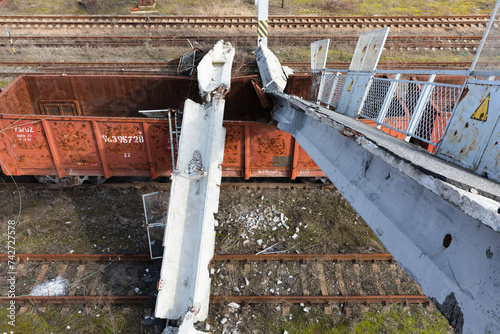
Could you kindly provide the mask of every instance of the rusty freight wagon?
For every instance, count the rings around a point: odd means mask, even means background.
[[[33,76],[29,75],[18,78],[0,94],[0,159],[3,172],[8,175],[46,175],[60,178],[73,176],[80,177],[145,176],[149,177],[170,176],[175,158],[175,139],[178,135],[175,118],[187,97],[199,102],[197,81],[184,77],[135,76],[61,76],[53,75]],[[290,134],[280,131],[270,123],[268,101],[256,83],[256,76],[233,78],[231,90],[226,97],[225,126],[227,132],[222,176],[247,178],[254,177],[323,177],[321,170],[298,145]],[[145,116],[152,110],[162,110],[149,117]],[[305,79],[298,77],[298,84]]]

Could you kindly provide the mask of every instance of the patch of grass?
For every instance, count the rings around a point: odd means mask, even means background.
[[[305,253],[351,253],[367,251],[374,252],[385,252],[385,250],[369,227],[360,219],[352,207],[335,191],[309,191],[293,196],[293,200],[284,204],[283,212],[289,219],[290,228],[298,234],[298,242],[297,249]],[[314,208],[310,207],[311,202],[315,203]]]
[[[310,46],[306,46],[302,47],[279,47],[272,50],[281,62],[294,62],[305,61],[310,59]]]
[[[16,315],[14,331],[17,333],[78,333],[100,334],[117,333],[140,333],[140,320],[143,309],[143,306],[133,306],[130,314],[123,313],[121,308],[96,306],[92,308],[83,308],[83,306],[72,306],[68,314],[63,316],[61,313],[63,306],[49,304],[44,312],[38,311],[38,306],[34,305],[30,306],[28,311],[22,315]],[[5,330],[11,328],[7,321],[8,310],[4,306],[0,311],[0,329]]]
[[[475,51],[469,50],[418,50],[411,52],[399,52],[389,51],[382,53],[381,63],[390,63],[388,64],[396,63],[413,62],[436,61],[447,61],[451,62],[456,61],[472,61],[475,55]]]
[[[257,15],[257,11],[253,1],[243,0],[211,0],[205,1],[181,0],[175,0],[171,1],[161,0],[157,2],[157,7],[160,13],[164,15],[184,15],[189,13],[189,15],[210,15],[214,16],[231,15]]]
[[[148,247],[147,243],[146,228],[142,225],[144,221],[142,203],[140,195],[136,190],[126,190],[93,187],[84,189],[46,190],[35,192],[22,189],[23,210],[16,231],[18,253],[67,253],[71,251],[79,253],[147,252]],[[14,192],[2,191],[3,196],[9,199],[0,216],[0,226],[6,224],[8,220],[16,216],[19,203]],[[109,197],[116,198],[116,202],[110,202]],[[132,237],[135,242],[124,242],[124,238],[131,241]],[[4,240],[6,236],[1,236],[0,241]]]
[[[290,309],[292,317],[284,327],[290,334],[316,334],[323,333],[325,334],[334,333],[334,329],[336,325],[333,317],[324,314],[324,307],[320,306],[308,307],[306,312],[306,308],[299,305],[296,305]]]
[[[0,80],[0,89],[3,89],[7,87],[13,80]]]
[[[224,189],[221,193],[221,204],[218,215],[219,225],[216,229],[216,251],[232,253],[254,253],[275,244],[279,245],[280,250],[296,251],[302,253],[346,253],[369,252],[387,252],[372,231],[359,217],[354,210],[340,195],[335,189],[299,189],[283,191],[279,190],[266,189],[261,191],[255,196],[247,196],[244,190],[238,190],[227,193]],[[286,227],[263,222],[257,224],[259,228],[253,228],[245,233],[245,225],[248,220],[258,220],[266,216],[265,212],[273,207],[276,212],[272,215],[279,220],[280,212],[286,217]],[[249,237],[244,245],[245,236]],[[226,202],[232,204],[227,207]],[[260,246],[257,241],[262,240]]]
[[[132,0],[93,0],[71,1],[58,0],[52,1],[20,0],[9,0],[5,10],[7,11],[25,14],[39,15],[58,14],[78,14],[82,15],[87,14],[128,14],[130,9],[138,4],[138,1]]]
[[[429,0],[358,0],[357,10],[359,15],[371,15],[375,14],[382,15],[456,15],[477,14],[490,13],[494,4],[483,1],[449,0],[450,1]]]
[[[415,305],[405,308],[401,305],[396,305],[387,311],[379,310],[365,313],[360,321],[355,326],[353,332],[356,333],[399,333],[403,334],[416,333],[454,333],[442,315],[437,312],[430,313],[420,306]]]
[[[475,51],[459,49],[461,50],[439,49],[431,50],[423,49],[409,51],[401,49],[392,49],[384,50],[381,55],[380,64],[398,64],[399,67],[406,62],[423,61],[472,61],[475,55]],[[289,47],[283,46],[273,49],[276,55],[281,62],[305,62],[310,61],[310,49],[308,46],[300,47]],[[350,62],[355,48],[331,46],[328,53],[327,62]]]
[[[285,46],[273,48],[273,51],[281,62],[297,62],[310,61],[311,53],[310,46],[305,46],[300,47],[296,46]],[[338,47],[332,46],[328,51],[327,62],[350,62],[355,48],[343,47]]]
[[[368,307],[358,304],[351,305],[352,315],[345,314],[345,306],[336,304],[326,305],[275,305],[265,304],[244,306],[236,312],[229,310],[221,304],[211,307],[209,318],[209,322],[213,327],[213,333],[232,332],[238,332],[251,333],[255,331],[259,333],[280,334],[286,331],[290,334],[347,334],[412,333],[435,333],[450,334],[454,332],[445,319],[433,306],[429,307],[418,304],[413,304],[407,307],[397,304],[385,306],[373,304]],[[289,315],[282,315],[282,307],[289,307]],[[325,314],[325,306],[330,308],[331,314]],[[220,322],[224,317],[227,321],[223,326]],[[366,312],[361,311],[366,308]]]

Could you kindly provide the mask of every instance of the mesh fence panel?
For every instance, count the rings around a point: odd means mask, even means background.
[[[346,77],[341,75],[335,74],[329,74],[325,73],[324,76],[323,86],[319,100],[320,101],[335,108],[339,100]]]
[[[423,114],[415,130],[411,135],[432,144],[436,144],[440,140],[444,133],[444,131],[449,120],[454,106],[460,95],[461,87],[446,86],[438,85],[433,88],[432,93],[426,106],[423,112]]]
[[[322,80],[323,79],[321,90],[321,95],[319,96],[319,100],[325,103],[327,103],[328,98],[332,90],[334,83],[336,79],[336,76],[332,74],[325,73],[324,72]]]
[[[396,90],[393,96],[387,113],[382,123],[382,125],[389,127],[401,132],[405,133],[413,114],[421,92],[419,84],[411,82],[397,82]]]
[[[329,105],[330,105],[335,108],[337,106],[340,96],[342,92],[343,88],[346,78],[346,76],[337,76],[337,83],[333,92],[330,96],[330,98]]]
[[[401,75],[402,79],[373,78],[365,101],[359,116],[375,121],[384,126],[419,139],[431,144],[437,144],[443,135],[454,107],[460,95],[462,86],[420,81],[411,81],[411,75]],[[337,73],[324,73],[323,87],[319,101],[334,107],[337,106],[346,77]],[[416,109],[423,92],[426,86],[432,86],[432,91],[425,95],[429,101],[421,101],[424,108]],[[383,105],[387,99],[389,106],[382,121],[378,122]],[[387,96],[392,83],[396,84],[392,96]],[[410,127],[412,120],[414,125],[416,121],[418,116],[418,124]]]
[[[374,78],[371,85],[366,99],[360,114],[361,115],[366,118],[376,121],[378,117],[387,94],[390,86],[390,81],[386,79]]]

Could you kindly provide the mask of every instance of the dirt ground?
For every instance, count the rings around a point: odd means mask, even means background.
[[[163,201],[168,200],[168,190],[163,187],[148,186],[140,188],[113,188],[105,185],[58,189],[29,189],[0,184],[1,205],[0,210],[0,245],[5,245],[8,221],[15,219],[21,211],[16,229],[16,253],[145,253],[149,250],[141,195],[158,191]],[[380,253],[386,251],[370,229],[343,198],[334,187],[321,189],[222,189],[216,231],[216,253],[256,253],[261,251],[295,253]],[[432,329],[434,333],[452,333],[446,321],[432,306],[419,305],[405,306],[376,306],[364,307],[353,305],[245,305],[224,304],[212,306],[207,324],[214,333],[298,333],[353,333],[363,326],[390,333],[390,328],[414,326],[410,333]],[[303,288],[297,274],[305,270],[310,281],[309,289],[311,294],[320,294],[314,263],[294,268],[298,263],[268,263],[252,264],[247,278],[243,274],[245,270],[223,262],[212,265],[212,294],[301,294]],[[135,323],[119,309],[97,307],[82,316],[74,306],[68,316],[62,317],[56,306],[51,306],[55,313],[40,312],[37,307],[30,309],[34,317],[20,316],[18,321],[30,331],[42,325],[55,333],[66,324],[79,333],[86,333],[85,321],[91,323],[97,334],[111,322],[120,330],[103,333],[139,333],[140,324],[148,310],[138,308],[133,312]],[[368,294],[376,294],[375,279],[368,277],[371,268],[361,265],[362,283],[349,262],[340,268],[350,294],[358,294],[360,286]],[[380,283],[386,293],[398,293],[394,283],[397,279],[408,294],[418,294],[416,286],[402,270],[398,269],[392,274],[381,277]],[[325,264],[325,275],[331,294],[339,294],[334,264]],[[122,275],[104,274],[100,286],[119,286],[121,276],[144,275],[143,271],[126,273],[122,271]],[[391,324],[376,319],[382,314],[394,318]],[[94,314],[108,313],[107,322],[101,322]],[[35,277],[39,270],[35,265],[30,276]],[[388,265],[381,263],[380,272]],[[88,291],[84,284],[81,291]]]
[[[222,189],[216,231],[216,253],[255,253],[272,246],[272,250],[299,253],[378,253],[386,251],[374,234],[344,199],[336,189],[330,187],[325,189]],[[21,207],[21,214],[16,230],[18,253],[144,253],[148,251],[142,195],[148,193],[160,191],[163,200],[168,200],[168,191],[149,186],[141,188],[114,188],[105,186],[90,186],[61,189],[27,189],[20,186],[20,194],[14,186],[0,186],[3,205],[0,209],[0,225],[16,218]]]

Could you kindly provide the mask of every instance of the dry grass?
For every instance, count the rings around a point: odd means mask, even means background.
[[[253,4],[253,1],[243,0],[233,0],[231,1],[217,0],[199,1],[187,0],[161,0],[157,2],[158,6],[157,7],[161,14],[170,15],[206,15],[213,16],[236,15],[256,15],[256,10]]]
[[[310,305],[298,304],[290,305],[256,304],[243,305],[240,309],[234,310],[226,305],[219,304],[211,306],[209,322],[212,326],[212,333],[261,333],[280,334],[286,332],[293,334],[314,334],[383,333],[435,333],[450,334],[454,332],[440,314],[432,307],[427,307],[423,305],[415,305],[405,306],[396,304],[384,306],[380,305],[372,305],[368,306],[357,304],[347,306],[334,304],[328,305]],[[325,314],[325,307],[329,307],[332,314]],[[283,307],[288,309],[289,315],[283,315]],[[350,315],[346,315],[346,309],[352,311]],[[225,318],[226,322],[221,321]]]
[[[167,62],[191,51],[191,49],[187,43],[185,47],[151,47],[147,43],[140,47],[99,48],[87,46],[80,48],[71,47],[49,48],[28,47],[16,48],[20,53],[13,55],[10,49],[0,49],[0,57],[14,61],[56,62],[81,61],[110,62],[149,61],[159,62],[163,61]]]
[[[256,253],[274,244],[281,250],[303,253],[331,253],[386,252],[384,248],[370,229],[356,214],[352,208],[340,195],[336,190],[297,189],[284,191],[278,190],[258,190],[248,194],[248,190],[236,190],[229,192],[221,192],[220,206],[218,218],[220,226],[216,228],[216,251],[228,253]],[[288,219],[285,226],[278,226],[272,223],[274,217],[279,217],[281,212]],[[246,224],[252,224],[256,222],[255,227],[246,228]]]
[[[321,0],[269,0],[270,15],[302,15],[306,14],[317,15],[394,15],[455,14],[455,15],[489,13],[492,9],[495,2],[480,0],[471,1],[461,0],[440,1],[436,0]],[[58,0],[54,1],[18,0],[9,0],[7,5],[0,13],[35,14],[128,14],[130,9],[138,5],[139,0],[91,0],[69,1]],[[230,15],[256,15],[257,11],[253,0],[210,0],[206,1],[184,0],[157,0],[157,10],[159,14],[168,15],[209,15],[213,16]]]

